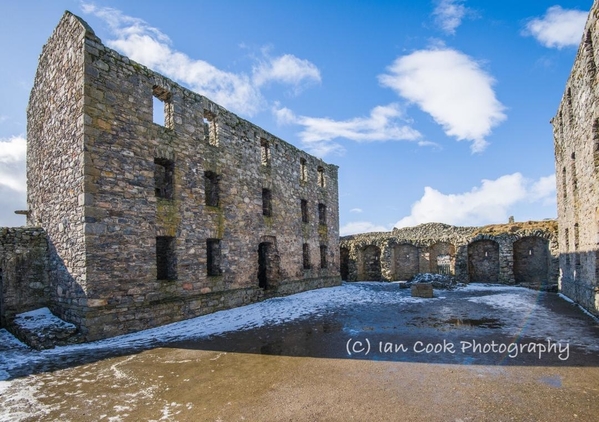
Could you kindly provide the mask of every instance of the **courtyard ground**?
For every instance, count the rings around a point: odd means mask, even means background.
[[[409,421],[596,420],[599,414],[599,327],[597,321],[560,296],[516,287],[475,284],[451,291],[436,290],[434,299],[412,298],[408,289],[400,289],[397,283],[345,283],[339,287],[317,290],[267,301],[121,337],[38,352],[29,349],[0,329],[0,420],[123,421],[158,420],[187,421],[236,421],[405,420]]]

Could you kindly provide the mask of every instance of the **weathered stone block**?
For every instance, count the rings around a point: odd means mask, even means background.
[[[428,298],[432,298],[434,297],[433,292],[433,288],[431,284],[425,283],[416,283],[411,286],[411,296],[414,297]]]

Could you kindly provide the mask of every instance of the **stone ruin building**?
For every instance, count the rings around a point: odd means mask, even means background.
[[[139,330],[258,301],[268,297],[339,284],[338,169],[298,149],[218,105],[104,46],[85,22],[67,11],[42,50],[28,108],[27,155],[27,227],[0,229],[0,323],[8,326],[15,314],[46,305],[57,316],[78,326],[82,340],[93,340]]]
[[[559,246],[560,290],[566,295],[594,314],[599,315],[599,93],[597,65],[599,56],[599,34],[598,25],[599,3],[595,1],[590,12],[572,70],[556,115],[552,120],[554,138],[559,234]]]
[[[47,306],[58,316],[79,326],[80,340],[92,340],[156,326],[281,295],[358,280],[406,280],[419,273],[451,274],[459,282],[493,282],[559,290],[594,314],[599,316],[599,95],[596,54],[598,2],[593,4],[578,53],[553,125],[557,187],[558,220],[475,227],[457,227],[433,223],[381,233],[360,234],[339,239],[337,168],[301,151],[203,97],[105,47],[85,22],[67,11],[42,51],[28,109],[27,183],[28,191],[27,227],[0,229],[0,326],[9,326],[16,313]]]
[[[342,237],[340,243],[341,276],[343,280],[355,281],[366,280],[380,280],[384,281],[407,280],[420,273],[444,274],[453,276],[457,282],[466,283],[478,282],[514,284],[537,289],[552,289],[557,287],[558,265],[557,224],[555,220],[537,222],[514,223],[481,227],[458,227],[437,223],[428,223],[413,227],[398,229],[388,232],[369,233]]]

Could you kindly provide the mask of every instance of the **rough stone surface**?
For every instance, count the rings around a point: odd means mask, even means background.
[[[453,276],[441,274],[422,273],[418,274],[406,282],[402,283],[403,284],[411,285],[418,283],[427,283],[431,284],[433,288],[438,289],[452,289],[458,286]]]
[[[388,232],[368,233],[342,237],[340,243],[343,259],[341,263],[346,281],[358,281],[362,280],[377,281],[407,280],[419,273],[427,273],[452,275],[458,283],[479,282],[496,282],[506,284],[518,284],[532,288],[549,289],[558,282],[558,264],[557,223],[552,220],[537,222],[525,222],[479,227],[458,227],[437,223],[428,223],[413,227],[398,229]],[[370,269],[380,266],[380,275]],[[381,256],[373,256],[379,251]]]
[[[52,314],[48,308],[41,308],[35,310],[19,314],[15,318],[11,325],[11,330],[18,338],[22,339],[30,346],[38,350],[47,349],[57,346],[75,343],[79,341],[77,328],[74,324],[68,323],[58,318]]]
[[[598,182],[599,174],[599,89],[597,82],[597,68],[599,41],[598,19],[599,15],[599,4],[595,1],[589,15],[575,61],[556,115],[552,120],[554,139],[559,230],[559,265],[560,271],[559,282],[561,292],[575,301],[594,314],[599,316],[599,186]]]
[[[16,314],[48,305],[50,294],[50,288],[48,278],[47,239],[42,228],[0,228],[0,326],[9,327]]]
[[[431,284],[427,283],[416,283],[411,285],[411,296],[413,297],[430,298],[434,298],[433,287]]]
[[[261,300],[268,297],[339,284],[338,169],[300,150],[216,104],[104,46],[85,22],[67,11],[43,49],[28,106],[28,225],[43,227],[48,239],[49,304],[52,313],[78,326],[85,340],[109,337]],[[153,109],[155,102],[164,108],[164,121],[154,122]],[[303,245],[307,245],[309,265],[305,265]],[[302,216],[302,199],[306,205]]]

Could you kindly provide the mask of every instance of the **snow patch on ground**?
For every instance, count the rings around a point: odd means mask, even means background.
[[[60,326],[76,328],[73,324],[64,321],[52,314],[48,308],[45,307],[15,315],[14,324],[31,331],[46,329],[50,327]]]
[[[548,338],[554,341],[567,342],[573,346],[579,346],[591,351],[599,351],[599,345],[591,341],[584,341],[589,337],[588,328],[588,322],[580,319],[565,318],[557,313],[538,304],[537,300],[539,292],[524,288],[516,287],[517,291],[511,290],[509,286],[505,286],[506,293],[493,293],[501,289],[489,289],[490,294],[486,295],[468,298],[467,300],[474,303],[486,304],[498,310],[501,317],[509,322],[503,330],[513,337],[518,338],[524,330],[526,335],[539,338]]]

